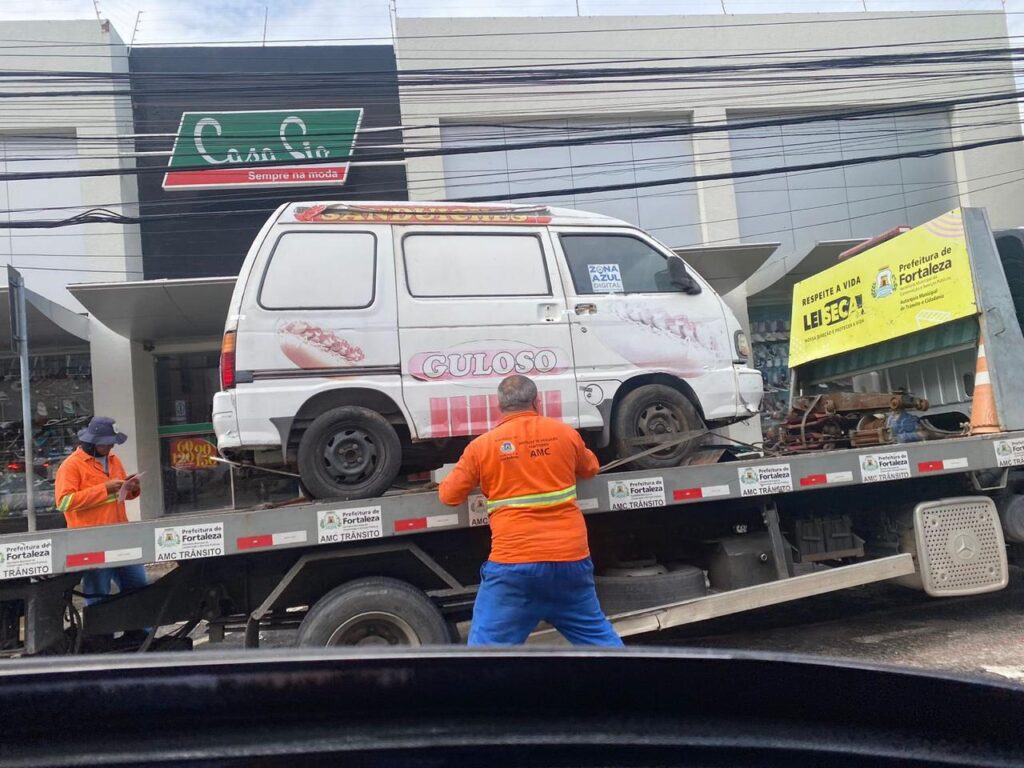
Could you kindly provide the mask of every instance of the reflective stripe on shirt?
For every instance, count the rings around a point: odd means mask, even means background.
[[[493,512],[500,508],[509,506],[522,507],[538,507],[551,506],[575,500],[576,496],[576,485],[561,490],[539,494],[533,494],[502,499],[487,500],[487,513]]]

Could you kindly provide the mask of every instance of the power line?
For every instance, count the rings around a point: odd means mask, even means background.
[[[960,151],[965,151],[1007,144],[1024,142],[1024,136],[1016,136],[942,147],[833,161],[798,164],[768,169],[753,169],[723,173],[702,174],[658,180],[557,189],[493,195],[476,195],[454,198],[453,202],[489,202],[585,194],[610,191],[668,186],[704,181],[754,177],[801,171],[853,166],[916,157],[926,157]],[[94,223],[138,224],[144,221],[211,215],[224,215],[223,211],[168,214],[144,214],[137,216],[128,216],[104,209],[91,209],[73,217],[59,220],[25,220],[0,222],[0,229],[39,228],[52,228]]]
[[[797,149],[817,146],[817,141],[792,143],[793,138],[807,136],[825,138],[819,130],[812,125],[805,129],[794,130],[791,126],[786,132],[786,152],[772,151],[771,147],[755,147],[753,152],[733,148],[719,153],[698,153],[691,150],[689,154],[676,153],[648,158],[652,160],[664,161],[660,166],[667,166],[672,161],[684,161],[691,158],[705,160],[720,156],[727,156],[739,162],[749,158],[765,159],[779,157],[793,157],[800,154]],[[284,193],[278,190],[268,190],[257,193],[251,190],[242,192],[204,193],[202,200],[191,198],[180,200],[150,201],[144,204],[144,208],[151,210],[155,207],[171,208],[184,204],[190,206],[203,206],[214,205],[221,201],[231,202],[246,199],[258,199],[255,195],[260,194],[271,203],[282,198]],[[461,186],[463,181],[473,177],[463,172],[455,173],[447,169],[444,175],[433,179],[415,174],[411,177],[415,183],[444,182],[450,194]],[[917,133],[927,134],[935,130],[920,122],[921,115],[908,115],[905,119],[914,121],[926,127],[910,129],[900,128],[895,136],[904,136],[902,145],[907,148],[906,135]],[[978,124],[970,124],[960,121],[957,126],[960,130],[1008,125],[1019,126],[1019,116],[1017,121],[989,121]],[[575,176],[585,175],[589,168],[614,167],[614,163],[572,163]],[[380,187],[363,191],[370,196],[380,194],[405,196],[405,185],[389,189]],[[839,124],[845,137],[855,136],[860,130],[859,123],[855,121],[849,124]],[[532,174],[539,169],[527,167],[506,171],[509,176]],[[759,130],[752,134],[750,129],[742,129],[738,132],[745,137],[764,137],[772,134]],[[635,164],[637,171],[649,172],[653,166],[647,162],[639,162]],[[650,144],[676,141],[676,136],[663,139],[644,140],[644,144]],[[501,144],[498,151],[510,151],[514,153],[518,144]],[[857,140],[860,145],[870,146],[874,132],[867,132],[867,139]],[[330,196],[331,192],[324,189],[313,189],[309,194]],[[79,206],[65,206],[44,209],[51,210],[69,209],[81,210]],[[847,141],[844,145],[844,151],[850,152],[858,146]],[[112,202],[105,205],[121,206],[121,202]],[[880,134],[884,138],[890,134],[887,129]],[[573,175],[567,167],[567,179]],[[921,147],[934,146],[930,141]],[[945,119],[945,114],[940,112],[937,116]],[[588,127],[585,132],[592,132],[594,128]],[[601,126],[602,130],[608,130],[608,126]],[[493,174],[481,174],[486,178]],[[944,122],[943,131],[948,131]],[[620,124],[619,129],[627,127]],[[30,210],[45,210],[40,208]]]
[[[606,133],[596,132],[596,136],[576,137],[523,142],[516,145],[516,150],[579,146],[628,140],[632,141],[713,132],[726,133],[744,128],[779,126],[884,115],[911,114],[929,114],[946,111],[958,106],[1020,102],[1024,91],[1011,91],[1000,93],[931,102],[923,106],[919,104],[890,105],[792,117],[755,120],[734,123],[728,120],[724,123],[683,126],[655,130]],[[58,173],[42,172],[20,172],[0,174],[0,181],[12,181],[32,179],[73,178],[108,176],[136,176],[167,172],[165,167],[108,168],[64,171]],[[506,149],[503,144],[471,147],[450,147],[426,150],[366,151],[360,156],[361,162],[396,160],[478,153]],[[299,166],[320,164],[324,160],[315,158],[307,160],[258,161],[246,165],[250,168],[272,168],[276,166]],[[174,170],[207,170],[209,165],[180,167]]]
[[[802,226],[790,226],[789,231],[797,231],[853,221],[853,219],[898,212],[905,209],[905,205],[894,208],[867,211],[857,216],[849,216],[836,219],[818,221]],[[1017,184],[1024,180],[1024,176],[1018,176],[1006,181],[990,185],[973,188],[973,193],[1004,187],[1009,184]],[[778,230],[767,230],[760,232],[751,232],[743,236],[744,240],[748,242],[764,236],[774,236]],[[67,267],[43,267],[23,266],[19,264],[18,268],[38,271],[57,272],[65,272],[69,271]],[[960,196],[957,194],[952,196],[946,195],[918,202],[918,205],[948,201],[959,200]],[[707,240],[696,245],[735,244],[735,238],[730,237]],[[164,276],[175,276],[188,277],[195,276],[194,271],[169,271],[161,269],[160,274]],[[124,274],[124,270],[105,270],[99,269],[81,270],[73,269],[72,271],[114,274]],[[736,219],[725,219],[721,220],[704,220],[695,222],[696,225],[714,223],[721,221],[731,221]],[[670,247],[684,247],[689,244],[677,243]],[[654,232],[659,228],[652,228],[644,231]],[[146,260],[155,258],[147,255]],[[876,233],[863,233],[869,236]],[[128,258],[141,258],[135,255]]]

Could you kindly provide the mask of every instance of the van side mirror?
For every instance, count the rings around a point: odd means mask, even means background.
[[[689,273],[684,262],[679,257],[673,257],[668,259],[667,265],[670,284],[674,287],[689,295],[697,295],[701,293],[702,289],[700,285]]]

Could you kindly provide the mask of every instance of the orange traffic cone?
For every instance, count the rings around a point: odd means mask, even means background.
[[[970,426],[970,435],[997,433],[1001,431],[995,404],[987,363],[985,348],[984,344],[979,344],[973,393]]]

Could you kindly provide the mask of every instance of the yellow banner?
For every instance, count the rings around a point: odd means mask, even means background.
[[[975,295],[963,226],[961,211],[957,209],[902,234],[794,285],[789,363],[791,367],[895,338],[976,313]]]

